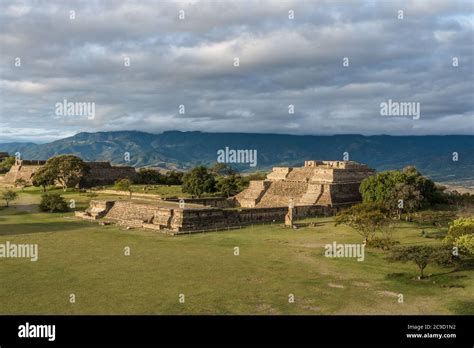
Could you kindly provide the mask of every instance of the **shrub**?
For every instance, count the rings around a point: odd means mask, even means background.
[[[448,235],[446,236],[445,241],[448,244],[453,244],[456,239],[464,235],[469,235],[474,233],[474,217],[468,217],[466,218],[461,218],[454,220],[450,226],[448,231]]]
[[[157,170],[149,168],[140,168],[137,174],[137,183],[142,184],[148,185],[155,184],[164,184],[166,179],[164,175],[163,175]]]
[[[25,179],[21,178],[19,178],[15,180],[15,187],[20,187],[22,191],[28,184],[28,183]]]
[[[39,207],[41,211],[54,212],[64,212],[68,210],[68,207],[66,202],[62,196],[57,193],[46,193],[41,196],[41,201]]]
[[[444,226],[448,226],[450,222],[456,218],[456,213],[452,211],[421,211],[412,216],[412,221],[421,224],[426,225],[430,225],[435,226],[439,228]]]
[[[457,247],[461,254],[466,254],[470,256],[474,255],[474,234],[466,234],[459,237],[454,241],[453,245]]]
[[[384,250],[389,250],[396,245],[401,243],[398,241],[396,241],[390,238],[386,238],[382,237],[383,238],[378,237],[374,237],[369,241],[367,243],[368,246]]]

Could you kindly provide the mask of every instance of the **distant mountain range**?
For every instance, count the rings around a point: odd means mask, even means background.
[[[458,181],[474,179],[474,136],[459,135],[441,136],[389,136],[385,135],[373,136],[351,135],[317,136],[304,136],[273,134],[229,133],[218,133],[169,131],[159,134],[153,134],[135,131],[118,131],[116,132],[79,133],[74,136],[44,144],[24,143],[0,143],[0,151],[6,151],[12,154],[19,151],[23,159],[46,159],[59,154],[75,154],[88,161],[99,160],[110,161],[116,164],[126,164],[138,167],[149,166],[173,169],[186,169],[200,164],[207,165],[217,162],[217,151],[227,148],[231,150],[257,150],[257,167],[250,167],[247,163],[235,166],[243,171],[267,170],[274,166],[299,166],[307,159],[342,160],[346,151],[350,160],[365,163],[379,171],[391,169],[400,169],[408,165],[414,165],[424,174],[437,181]],[[458,161],[453,161],[453,152],[458,153]],[[125,161],[125,153],[130,153],[130,162]]]

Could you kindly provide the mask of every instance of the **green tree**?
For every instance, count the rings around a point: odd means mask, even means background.
[[[217,181],[216,186],[217,190],[228,197],[232,196],[236,194],[240,191],[241,185],[241,179],[240,175],[236,174],[231,174],[233,175],[225,176],[221,176],[217,178]]]
[[[184,174],[185,173],[172,170],[165,174],[165,182],[163,182],[167,185],[181,185],[183,182],[183,178]]]
[[[120,191],[125,191],[129,192],[130,198],[132,197],[132,184],[129,178],[121,178],[123,179],[118,179],[115,183],[115,188]]]
[[[140,168],[137,174],[137,179],[138,183],[142,184],[151,185],[165,184],[166,180],[166,177],[157,170],[149,168]]]
[[[389,197],[386,203],[392,211],[397,211],[398,219],[400,219],[402,213],[405,212],[408,214],[408,220],[410,220],[410,214],[418,210],[421,206],[423,201],[423,197],[420,190],[417,190],[416,186],[411,184],[403,183],[397,183],[393,188]]]
[[[13,190],[7,189],[1,193],[0,199],[4,200],[6,203],[7,208],[9,206],[9,202],[14,201],[18,196],[18,194]]]
[[[208,193],[215,192],[215,178],[214,174],[209,172],[207,168],[203,166],[199,166],[194,168],[183,176],[183,180],[182,191],[185,193],[189,193],[200,198],[203,193]]]
[[[422,201],[425,205],[429,205],[435,203],[439,203],[442,189],[437,187],[433,181],[425,177],[413,166],[408,166],[403,169],[403,174],[405,175],[405,179],[406,183],[413,186],[415,190],[419,191],[422,197]]]
[[[450,250],[444,247],[425,245],[413,245],[411,246],[397,247],[391,250],[388,260],[392,262],[412,262],[416,264],[420,272],[418,279],[424,278],[424,269],[432,262],[442,265],[449,265],[452,261],[453,257]]]
[[[441,195],[441,191],[437,189],[434,183],[429,179],[421,175],[414,166],[409,166],[400,171],[390,171],[382,172],[364,179],[360,186],[360,192],[364,202],[373,202],[381,204],[390,209],[395,210],[400,213],[399,209],[410,214],[414,211],[424,206],[439,202]],[[399,208],[399,200],[403,199],[403,208]]]
[[[16,157],[11,156],[4,158],[0,163],[0,174],[7,173],[15,163],[16,159],[14,158]]]
[[[50,166],[42,166],[36,171],[35,172],[32,178],[32,182],[35,187],[41,186],[42,187],[42,191],[45,192],[47,186],[54,185],[55,175],[55,174]]]
[[[23,192],[24,187],[26,187],[28,183],[27,182],[26,180],[22,178],[19,178],[15,180],[15,187],[20,187]]]
[[[88,173],[89,167],[83,160],[76,156],[72,155],[60,155],[51,158],[46,162],[44,166],[46,171],[50,173],[54,177],[54,181],[58,182],[62,187],[65,192],[68,187],[72,187],[79,183],[81,179],[84,175]]]
[[[62,196],[60,194],[56,193],[46,193],[41,196],[41,201],[39,205],[39,207],[41,211],[50,212],[64,212],[68,210],[68,207],[66,202]]]
[[[343,224],[351,227],[357,231],[367,242],[370,245],[371,240],[373,239],[377,231],[380,231],[382,234],[387,235],[392,222],[386,209],[378,203],[360,203],[353,206],[338,213],[335,220],[336,221],[335,226]]]

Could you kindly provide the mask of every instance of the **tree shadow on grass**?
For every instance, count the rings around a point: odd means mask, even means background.
[[[23,204],[19,205],[11,205],[8,207],[4,207],[4,209],[1,209],[0,212],[2,212],[2,215],[13,215],[21,213],[35,213],[40,212],[38,204]]]
[[[85,227],[84,222],[80,221],[69,221],[67,222],[55,222],[33,223],[4,224],[0,224],[0,236],[18,235],[25,234],[39,233],[52,232],[66,232],[81,229]]]

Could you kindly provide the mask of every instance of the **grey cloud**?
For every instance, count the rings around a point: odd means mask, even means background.
[[[467,1],[317,1],[166,1],[7,1],[0,3],[0,141],[23,139],[44,141],[83,131],[134,129],[155,132],[173,129],[188,130],[262,132],[306,134],[360,133],[367,134],[472,134],[474,129],[472,5]],[[63,100],[96,102],[97,116],[93,121],[79,118],[54,120],[54,104]],[[422,111],[420,120],[380,117],[380,103],[389,99],[420,102]],[[288,104],[295,104],[296,114],[288,115]],[[186,115],[177,114],[180,103],[186,106]],[[185,21],[178,20],[179,9],[185,9]],[[14,67],[14,57],[21,57],[22,67]],[[459,57],[459,68],[452,67],[452,57]],[[131,58],[131,67],[123,67],[124,57]],[[288,10],[295,10],[295,20],[288,20]],[[233,67],[234,56],[240,58],[240,68]],[[349,67],[341,66],[344,56],[350,59]],[[76,19],[69,20],[69,10],[76,10]],[[398,20],[396,12],[404,10],[404,20]],[[53,124],[55,131],[48,131]]]

